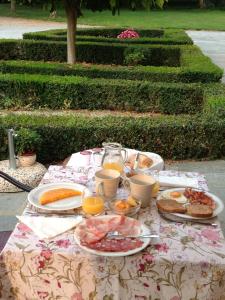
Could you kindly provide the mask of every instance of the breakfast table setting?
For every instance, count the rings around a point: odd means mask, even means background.
[[[27,205],[22,215],[17,217],[18,222],[0,255],[0,299],[53,300],[57,299],[80,300],[121,300],[125,299],[144,300],[225,300],[225,240],[217,216],[224,208],[223,201],[209,191],[205,176],[199,173],[165,170],[164,161],[158,154],[125,148],[116,143],[103,143],[103,147],[86,150],[73,154],[66,166],[50,165],[38,187],[29,191]]]

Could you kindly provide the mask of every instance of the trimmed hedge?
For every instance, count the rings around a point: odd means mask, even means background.
[[[120,39],[116,38],[119,33],[124,30],[124,28],[120,29],[113,29],[82,29],[77,31],[77,41],[101,42],[106,43],[112,43],[135,44],[168,44],[172,45],[193,44],[192,40],[188,36],[183,30],[158,30],[154,31],[148,30],[138,30],[141,38],[135,39]],[[65,30],[49,30],[47,31],[42,31],[38,32],[26,33],[23,36],[24,39],[40,40],[61,41],[66,41],[67,39]],[[157,33],[160,32],[160,34]]]
[[[180,62],[180,49],[178,46],[144,45],[138,45],[132,46],[120,44],[97,43],[83,42],[79,42],[76,44],[77,52],[77,61],[84,61],[93,63],[108,64],[126,64],[126,58],[133,56],[138,55],[138,64],[145,65],[152,65],[179,66]],[[18,59],[33,60],[56,61],[66,61],[67,50],[66,49],[66,42],[37,41],[27,40],[0,40],[0,59],[14,59],[17,55]],[[13,51],[14,48],[15,54]]]
[[[214,158],[220,158],[225,156],[225,118],[220,118],[215,115],[178,116],[142,117],[137,118],[128,116],[113,117],[108,115],[102,117],[87,115],[80,115],[74,114],[57,116],[38,112],[40,116],[34,115],[13,113],[0,116],[0,159],[5,159],[8,155],[6,129],[13,127],[17,130],[22,127],[25,127],[37,130],[41,135],[43,139],[43,143],[40,151],[38,154],[38,161],[46,163],[63,159],[72,153],[80,151],[82,149],[87,149],[92,147],[101,146],[103,141],[116,141],[121,143],[126,147],[139,149],[145,151],[152,151],[158,153],[165,159]]]
[[[113,80],[101,79],[91,79],[84,77],[79,77],[67,76],[63,77],[59,76],[15,74],[2,74],[0,77],[0,108],[18,107],[16,108],[25,107],[36,108],[45,107],[56,109],[68,108],[73,109],[104,109],[134,111],[145,112],[159,112],[169,114],[173,114],[188,113],[192,114],[202,110],[204,102],[203,91],[200,86],[194,84],[162,83],[151,83],[144,81]]]
[[[36,74],[63,75],[85,76],[91,78],[125,79],[134,80],[143,80],[157,82],[183,82],[187,83],[198,82],[206,83],[213,82],[217,82],[221,79],[223,72],[220,68],[213,64],[209,58],[203,55],[199,48],[192,46],[183,46],[181,49],[181,67],[166,67],[144,66],[131,66],[127,67],[123,66],[112,66],[77,64],[72,66],[67,64],[57,63],[50,63],[26,61],[0,61],[0,72],[5,73],[23,73]]]

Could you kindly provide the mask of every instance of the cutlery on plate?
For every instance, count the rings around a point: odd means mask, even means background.
[[[141,153],[137,152],[134,163],[133,169],[136,170],[138,167],[139,158],[140,154]]]
[[[185,219],[178,216],[176,216],[172,214],[167,213],[159,212],[160,216],[161,216],[167,220],[174,222],[187,223],[193,223],[198,224],[209,225],[213,227],[218,227],[218,224],[216,223],[210,222],[210,220],[193,219]]]
[[[125,236],[121,234],[117,231],[112,231],[114,232],[108,232],[107,237],[108,238],[120,239],[129,238],[159,238],[159,235],[155,234],[148,234],[132,235],[127,235]]]

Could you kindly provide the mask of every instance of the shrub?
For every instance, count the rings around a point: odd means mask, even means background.
[[[106,43],[114,43],[137,44],[168,44],[172,45],[193,44],[191,38],[182,30],[174,30],[169,29],[161,30],[144,30],[138,29],[138,33],[141,37],[137,39],[125,39],[121,40],[116,38],[121,31],[126,29],[122,28],[112,29],[106,28],[96,29],[90,28],[92,29],[79,29],[77,32],[77,41],[101,42]],[[66,30],[50,30],[48,31],[44,31],[32,33],[25,33],[23,36],[24,39],[42,40],[61,41],[66,41]]]
[[[102,142],[107,141],[116,141],[121,143],[126,147],[139,149],[143,151],[151,151],[159,154],[166,159],[212,158],[222,158],[225,154],[225,118],[219,118],[215,114],[190,116],[185,115],[179,116],[159,116],[145,117],[119,116],[115,117],[107,115],[101,117],[93,115],[78,114],[56,115],[49,113],[39,112],[39,114],[18,114],[14,113],[1,115],[0,128],[0,159],[4,159],[8,156],[7,147],[6,129],[12,127],[16,130],[21,127],[29,128],[38,132],[43,138],[42,148],[39,152],[38,160],[45,163],[63,159],[72,153],[93,147],[101,146]]]
[[[21,128],[16,132],[17,134],[17,136],[15,140],[16,151],[21,155],[28,153],[33,153],[37,151],[40,147],[42,141],[41,137],[35,130],[31,130],[27,128]]]
[[[106,43],[77,42],[76,46],[77,48],[77,61],[84,61],[93,63],[108,64],[118,64],[122,65],[127,54],[127,52],[131,53],[137,51],[143,52],[145,56],[144,63],[146,65],[157,65],[178,66],[180,61],[180,48],[176,46],[146,45],[139,45],[131,46],[123,44],[116,44],[111,45]],[[39,41],[25,40],[11,41],[13,40],[0,40],[0,59],[14,59],[16,55],[18,59],[33,60],[56,61],[66,61],[66,43],[64,42]],[[10,46],[11,48],[10,52],[6,52],[3,51],[6,49],[8,50]]]
[[[63,75],[70,75],[83,76],[91,78],[121,79],[154,81],[171,82],[201,82],[205,83],[212,82],[216,82],[221,79],[223,72],[220,68],[213,64],[210,59],[202,54],[198,47],[191,46],[183,46],[181,49],[181,66],[176,68],[172,67],[141,66],[132,67],[118,66],[89,65],[77,64],[73,66],[61,63],[49,63],[29,61],[4,61],[0,62],[0,72],[7,73],[23,73],[36,74]]]
[[[144,81],[113,80],[101,79],[91,79],[84,77],[67,76],[63,77],[58,76],[36,75],[4,74],[0,76],[0,108],[18,107],[29,107],[33,108],[46,107],[53,109],[71,108],[72,109],[102,109],[121,110],[147,112],[160,112],[170,114],[191,113],[195,113],[202,110],[204,98],[202,89],[197,84],[187,85],[175,83],[151,83]],[[6,97],[12,101],[5,102]]]

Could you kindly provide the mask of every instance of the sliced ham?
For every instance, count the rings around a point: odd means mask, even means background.
[[[142,241],[136,238],[115,239],[110,239],[104,238],[103,239],[94,243],[90,244],[83,244],[83,245],[88,247],[88,248],[100,251],[109,252],[125,252],[141,247],[143,243]]]
[[[79,237],[81,244],[89,247],[90,248],[98,250],[99,246],[101,249],[105,247],[107,249],[112,249],[110,250],[101,250],[104,251],[127,251],[136,248],[137,241],[143,243],[137,239],[128,239],[118,240],[106,239],[105,237],[107,233],[113,231],[117,231],[123,235],[136,235],[140,234],[140,222],[134,219],[129,218],[124,216],[111,216],[113,217],[101,218],[92,218],[88,219],[83,223],[78,226],[76,231]],[[126,250],[118,250],[122,244],[122,249],[128,249]],[[129,247],[127,246],[129,243]],[[112,250],[115,248],[116,250]]]

